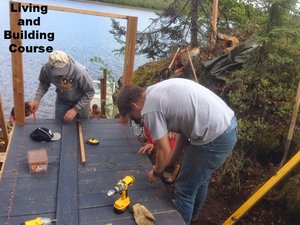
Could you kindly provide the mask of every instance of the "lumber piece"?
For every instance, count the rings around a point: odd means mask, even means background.
[[[79,140],[80,148],[81,158],[81,162],[83,166],[84,164],[84,167],[87,163],[86,161],[85,150],[83,136],[81,121],[78,120],[77,123],[78,132]]]

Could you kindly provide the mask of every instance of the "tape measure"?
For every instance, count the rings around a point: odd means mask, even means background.
[[[92,139],[90,139],[86,141],[87,144],[92,145],[98,145],[99,144],[99,140],[94,138]]]

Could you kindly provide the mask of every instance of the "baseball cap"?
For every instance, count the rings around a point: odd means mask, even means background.
[[[30,134],[30,136],[33,140],[42,142],[43,141],[49,142],[52,141],[56,141],[61,139],[61,134],[57,132],[54,132],[48,129],[49,128],[42,127],[40,127],[36,129]]]
[[[65,52],[57,50],[50,53],[48,59],[49,68],[52,75],[67,75],[71,66],[69,57]]]

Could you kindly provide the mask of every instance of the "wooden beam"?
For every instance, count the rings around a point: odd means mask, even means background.
[[[127,15],[119,14],[104,12],[97,11],[91,10],[78,9],[74,8],[67,7],[61,6],[57,6],[45,4],[32,3],[22,2],[17,2],[11,1],[14,3],[20,3],[20,4],[25,6],[29,5],[36,6],[43,6],[47,5],[48,9],[52,10],[68,12],[84,14],[91,15],[106,17],[122,19],[127,19],[128,17]]]
[[[57,220],[55,224],[58,225],[79,225],[78,206],[78,165],[77,161],[78,153],[76,150],[78,146],[78,142],[74,140],[76,140],[75,135],[68,135],[73,133],[76,128],[76,123],[70,123],[72,124],[63,125],[62,130],[62,134],[60,154],[59,167],[58,183],[57,192],[56,218]]]
[[[83,132],[81,122],[79,119],[77,122],[77,125],[78,134],[80,149],[81,157],[81,161],[82,165],[86,166],[85,165],[87,164],[85,152],[84,141],[83,136]]]
[[[137,25],[137,21],[138,21],[137,17],[133,17],[131,16],[127,18],[127,23],[126,42],[125,51],[124,68],[123,72],[124,80],[124,86],[129,85],[133,83],[133,77],[134,63],[135,51],[136,41]]]
[[[15,120],[16,124],[20,124],[20,125],[24,124],[25,120],[25,113],[24,96],[24,92],[23,69],[23,64],[22,53],[18,52],[11,53],[12,74],[13,86],[14,105],[15,115]],[[18,25],[18,20],[21,19],[21,13],[19,12],[10,12],[10,28],[11,32],[16,33],[21,33],[21,27],[22,26]],[[11,38],[11,44],[13,44],[17,46],[21,46],[22,44],[22,39],[17,39]],[[12,7],[17,8],[17,2],[12,2],[10,3],[14,5],[15,6]]]

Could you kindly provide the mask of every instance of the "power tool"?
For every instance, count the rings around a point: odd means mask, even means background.
[[[126,176],[121,180],[120,180],[114,188],[110,189],[107,193],[107,197],[109,197],[117,193],[121,193],[121,197],[115,201],[114,206],[114,211],[119,214],[122,213],[129,207],[130,203],[130,199],[128,195],[128,187],[132,185],[135,181],[135,178],[132,176]]]
[[[55,220],[53,220],[49,218],[42,217],[39,217],[35,218],[35,219],[23,222],[22,225],[49,225],[57,221]]]

